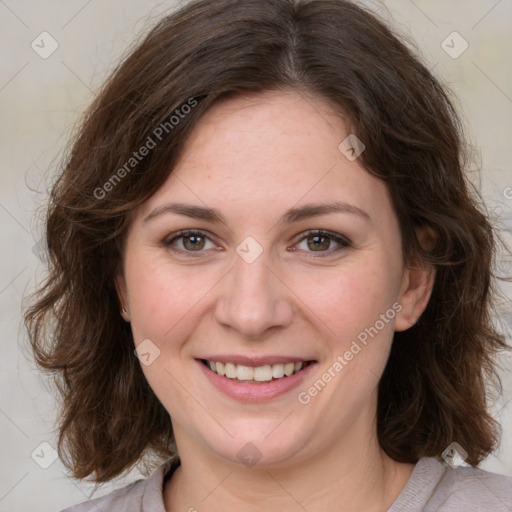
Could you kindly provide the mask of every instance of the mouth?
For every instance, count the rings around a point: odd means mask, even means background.
[[[302,371],[309,365],[315,361],[303,361],[272,364],[267,364],[259,366],[252,366],[227,362],[215,361],[200,359],[201,363],[217,375],[236,381],[244,383],[258,384],[262,384],[290,377]]]
[[[232,356],[230,361],[219,361],[215,359],[196,359],[199,368],[213,388],[232,399],[242,402],[251,403],[266,402],[288,394],[289,392],[303,384],[306,379],[311,375],[318,363],[316,360],[301,360],[297,358],[293,361],[287,360],[287,358],[279,357],[262,360],[258,360]]]

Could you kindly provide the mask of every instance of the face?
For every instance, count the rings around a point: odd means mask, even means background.
[[[404,267],[399,227],[386,186],[341,152],[338,146],[348,135],[340,118],[324,100],[283,91],[226,100],[211,108],[192,133],[179,162],[164,185],[135,214],[127,236],[122,276],[116,278],[121,302],[126,309],[147,381],[171,416],[179,450],[185,444],[211,456],[237,462],[250,457],[262,464],[290,464],[334,447],[345,440],[364,443],[373,435],[378,380],[385,366],[394,330],[404,330],[414,323],[428,301],[429,287],[425,274]]]

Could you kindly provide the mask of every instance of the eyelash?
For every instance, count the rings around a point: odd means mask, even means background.
[[[318,236],[328,238],[339,244],[341,246],[333,250],[319,251],[315,254],[316,251],[305,251],[314,254],[313,258],[320,257],[320,258],[332,255],[350,247],[351,243],[347,238],[326,230],[316,229],[318,230],[310,230],[304,233],[297,243],[298,244],[304,240],[312,236]],[[189,251],[181,249],[177,249],[172,246],[173,242],[182,238],[197,236],[203,237],[211,241],[210,237],[205,232],[193,230],[184,230],[174,234],[171,238],[168,238],[163,241],[164,246],[173,252],[188,257],[201,257],[204,250],[198,251]]]

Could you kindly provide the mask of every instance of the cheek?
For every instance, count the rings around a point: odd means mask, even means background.
[[[189,268],[178,268],[161,261],[153,261],[142,254],[133,254],[131,260],[127,259],[125,269],[127,281],[131,315],[131,324],[136,344],[140,340],[146,338],[154,339],[159,345],[167,346],[170,338],[176,339],[176,331],[182,330],[208,290],[212,289],[214,282],[210,283],[208,279],[210,274],[205,272],[194,272]]]
[[[363,264],[359,262],[337,268],[323,274],[318,274],[319,279],[315,279],[315,292],[311,294],[311,286],[308,298],[308,289],[303,281],[301,285],[301,295],[310,308],[323,322],[327,332],[336,340],[336,344],[344,344],[349,340],[355,339],[359,334],[379,321],[380,316],[390,309],[396,297],[399,284],[393,270],[375,258],[371,263],[367,262]],[[394,322],[388,321],[383,329],[380,321],[377,326],[389,333]]]
[[[330,281],[323,299],[318,301],[315,307],[325,325],[327,354],[321,378],[323,382],[333,382],[318,404],[330,402],[356,414],[373,394],[387,362],[394,331],[394,319],[397,305],[395,301],[397,285],[388,268],[376,264],[372,267],[353,267]]]
[[[181,382],[185,381],[189,367],[182,364],[185,350],[189,350],[187,342],[198,324],[202,301],[206,300],[205,293],[213,288],[215,280],[208,281],[209,273],[196,273],[190,269],[181,270],[161,262],[157,263],[134,255],[131,261],[126,262],[125,270],[130,300],[131,327],[136,347],[145,340],[150,340],[157,348],[150,349],[152,361],[147,365],[142,364],[142,370],[150,386],[173,418],[186,422],[187,418],[182,413],[194,407],[188,392],[184,394]],[[153,361],[153,353],[157,354]]]

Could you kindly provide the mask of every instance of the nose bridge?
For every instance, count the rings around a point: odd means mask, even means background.
[[[228,275],[215,309],[215,315],[218,322],[237,330],[246,337],[255,337],[259,336],[271,327],[288,325],[291,321],[293,309],[287,289],[271,268],[270,257],[264,252],[252,261],[237,254],[232,268]]]

